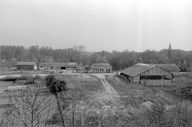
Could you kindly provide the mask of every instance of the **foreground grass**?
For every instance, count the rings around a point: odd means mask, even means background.
[[[83,74],[66,74],[68,75],[61,74],[57,74],[56,77],[61,80],[65,80],[69,89],[67,92],[59,93],[60,100],[62,104],[62,106],[66,127],[70,127],[72,124],[73,107],[73,103],[74,99],[76,100],[75,107],[75,126],[78,127],[190,127],[192,124],[192,120],[190,117],[192,114],[192,108],[191,103],[185,100],[182,100],[170,93],[165,90],[170,90],[174,88],[152,87],[145,87],[140,85],[134,84],[127,84],[117,78],[111,76],[107,76],[106,79],[113,88],[117,91],[120,96],[120,105],[113,107],[110,105],[98,106],[97,103],[92,103],[93,101],[92,95],[98,92],[104,90],[100,80],[95,77],[89,75]],[[53,106],[54,108],[51,109],[52,115],[46,122],[50,126],[60,126],[61,121],[60,121],[56,106]],[[76,98],[73,96],[75,85],[76,83]],[[52,99],[54,105],[54,98],[50,98]]]
[[[135,84],[132,83],[128,84],[124,82],[120,79],[116,77],[114,77],[108,76],[107,79],[108,82],[119,92],[121,96],[121,100],[122,100],[125,106],[130,105],[136,108],[139,108],[142,104],[142,103],[146,102],[150,102],[158,104],[168,105],[172,105],[176,104],[179,100],[178,98],[172,96],[168,93],[161,89],[161,87],[146,87],[141,85]]]

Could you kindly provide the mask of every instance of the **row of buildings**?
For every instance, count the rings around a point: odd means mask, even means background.
[[[54,62],[46,63],[39,63],[39,64],[38,66],[36,62],[18,62],[16,66],[17,68],[17,70],[38,70],[36,69],[45,70],[69,70],[79,72],[91,72],[104,73],[108,73],[112,72],[112,66],[107,63],[95,63],[89,67],[89,66],[80,65],[76,63],[58,63]]]
[[[175,75],[177,75],[180,71],[179,67],[175,64],[147,64],[139,63],[125,69],[121,71],[120,71],[118,75],[125,80],[132,83],[135,83],[147,85],[157,85],[155,86],[171,85],[172,83],[172,81]],[[95,63],[89,67],[89,66],[78,65],[77,63],[41,63],[38,65],[34,62],[20,62],[16,65],[18,70],[38,70],[36,69],[45,70],[69,70],[77,72],[87,72],[94,73],[92,72],[99,73],[111,73],[112,71],[112,66],[107,63]]]

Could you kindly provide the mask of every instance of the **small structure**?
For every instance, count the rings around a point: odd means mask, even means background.
[[[35,62],[18,62],[16,65],[17,70],[29,70],[27,71],[37,70],[37,63]]]
[[[83,73],[87,72],[86,71],[86,66],[81,64],[77,65],[77,67],[76,72]]]
[[[106,63],[93,63],[95,64],[91,65],[91,70],[89,72],[103,73],[111,73],[112,71],[112,66],[110,64]]]
[[[147,85],[158,86],[171,85],[172,83],[173,74],[169,71],[167,70],[169,69],[161,68],[163,67],[156,64],[145,64],[139,63],[127,68],[121,72],[120,71],[120,76],[121,76],[130,82],[135,83]]]
[[[71,62],[67,63],[63,63],[61,66],[61,70],[77,70],[77,68],[78,64],[74,62]]]
[[[48,63],[40,63],[40,68],[44,69],[45,70],[52,70],[50,69],[59,70],[76,70],[78,65],[77,63],[71,63],[73,62],[65,63],[59,63],[55,62],[52,62]]]

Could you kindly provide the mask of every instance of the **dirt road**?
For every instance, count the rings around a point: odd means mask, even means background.
[[[97,91],[99,92],[95,93],[93,97],[94,101],[96,101],[100,103],[102,105],[116,105],[116,106],[120,104],[119,97],[120,99],[120,97],[117,91],[107,82],[105,78],[105,74],[93,74],[91,75],[95,76],[100,79],[101,82],[103,86],[103,90],[101,91]]]

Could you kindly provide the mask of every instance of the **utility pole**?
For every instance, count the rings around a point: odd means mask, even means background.
[[[75,120],[77,120],[75,119],[75,112],[76,112],[76,94],[77,94],[77,91],[76,91],[77,90],[77,75],[75,75],[75,84],[74,84],[74,92],[73,92],[73,107],[72,107],[72,127],[75,127]],[[77,52],[76,52],[76,56],[77,56]],[[75,50],[76,51],[76,50]]]

